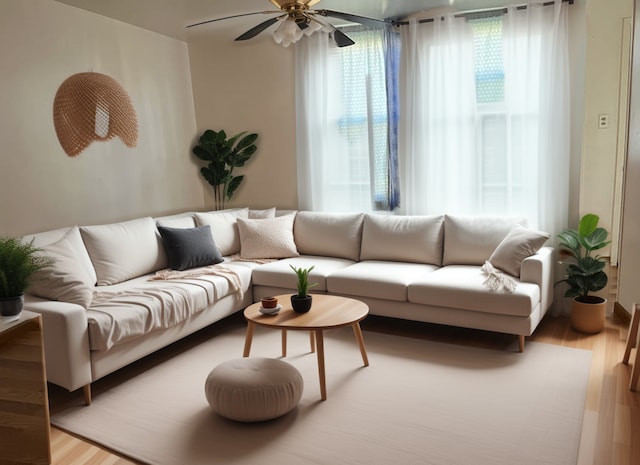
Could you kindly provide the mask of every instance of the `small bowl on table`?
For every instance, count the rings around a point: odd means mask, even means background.
[[[260,312],[267,315],[272,315],[278,313],[282,307],[278,304],[278,300],[274,297],[265,297],[261,299],[261,303]]]

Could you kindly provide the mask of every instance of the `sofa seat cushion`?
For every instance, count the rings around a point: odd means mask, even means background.
[[[327,291],[332,293],[407,302],[407,286],[419,276],[430,273],[439,268],[433,265],[369,260],[356,263],[333,273],[327,278]]]
[[[87,311],[90,345],[91,350],[105,351],[118,344],[146,334],[154,330],[170,328],[179,324],[193,315],[202,311],[219,300],[231,294],[233,289],[228,280],[222,276],[204,275],[195,278],[168,280],[150,280],[156,274],[150,274],[115,285],[102,287],[94,296],[92,304]],[[251,268],[244,266],[238,266],[226,262],[225,266],[235,270],[243,292],[248,292],[251,280]]]
[[[326,280],[329,275],[354,263],[352,260],[338,258],[301,255],[302,256],[289,258],[264,264],[254,268],[252,277],[254,285],[296,290],[297,278],[295,272],[291,269],[290,265],[299,268],[308,268],[314,265],[314,268],[309,275],[310,282],[318,282],[317,286],[313,287],[314,292],[327,290]]]
[[[412,282],[408,287],[408,300],[413,303],[444,307],[449,307],[490,313],[519,316],[529,316],[538,305],[540,301],[540,291],[537,284],[518,282],[514,292],[510,293],[502,290],[496,291],[491,291],[483,284],[487,277],[479,266],[451,265],[439,269],[431,273],[426,274]]]

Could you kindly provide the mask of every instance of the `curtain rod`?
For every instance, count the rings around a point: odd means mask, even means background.
[[[458,13],[452,15],[456,18],[481,17],[499,16],[507,13],[509,7],[501,7],[499,8],[492,8],[477,10],[471,10]],[[436,18],[444,19],[445,15],[439,15],[435,17],[422,19],[418,20],[418,24],[433,22]],[[410,21],[392,21],[392,24],[396,26],[408,25]],[[516,10],[523,10],[527,9],[527,4],[522,4],[520,5],[515,5]],[[548,6],[555,5],[553,1],[543,2],[541,6]],[[561,0],[563,4],[565,2],[571,5],[574,4],[574,0]]]

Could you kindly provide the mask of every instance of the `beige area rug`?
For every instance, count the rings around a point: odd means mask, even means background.
[[[204,381],[215,364],[242,355],[244,329],[236,325],[226,332],[203,334],[95,383],[93,405],[84,408],[76,395],[52,413],[52,424],[143,462],[162,465],[263,464],[294,465],[319,464],[352,464],[381,465],[396,464],[479,465],[576,464],[578,453],[591,352],[539,343],[527,343],[525,353],[472,348],[364,331],[370,366],[364,367],[351,329],[327,330],[325,340],[328,400],[320,401],[316,356],[310,352],[307,333],[290,332],[287,362],[301,370],[305,384],[300,406],[281,418],[261,423],[245,424],[223,419],[211,411],[204,395]],[[257,327],[251,356],[279,357],[280,333]]]

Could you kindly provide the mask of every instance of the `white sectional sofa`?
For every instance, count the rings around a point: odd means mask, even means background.
[[[55,266],[39,274],[25,300],[25,308],[43,314],[47,380],[71,391],[84,387],[86,403],[90,403],[90,383],[156,350],[240,310],[267,295],[295,292],[295,275],[289,266],[314,267],[309,277],[319,284],[312,290],[352,297],[368,303],[371,314],[514,334],[518,336],[520,350],[524,350],[524,337],[531,335],[551,305],[553,296],[553,248],[543,246],[549,235],[526,228],[524,218],[444,216],[401,216],[242,209],[213,212],[191,212],[160,218],[144,218],[113,224],[65,228],[24,237],[57,259]]]

